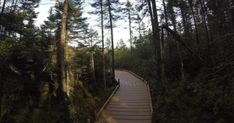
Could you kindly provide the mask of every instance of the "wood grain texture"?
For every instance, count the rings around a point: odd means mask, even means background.
[[[117,81],[119,78],[120,82],[120,86],[119,89],[111,99],[108,105],[104,110],[101,115],[102,115],[98,123],[151,123],[152,116],[150,94],[149,95],[148,85],[140,79],[133,75],[132,73],[125,71],[116,70],[115,72]]]

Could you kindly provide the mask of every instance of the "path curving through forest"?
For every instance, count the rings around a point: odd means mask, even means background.
[[[109,103],[105,109],[104,109],[98,122],[99,123],[151,123],[152,115],[151,99],[149,89],[147,83],[141,79],[136,75],[133,73],[126,71],[116,70],[115,72],[117,81],[119,78],[120,82],[120,86],[119,89],[111,99]]]

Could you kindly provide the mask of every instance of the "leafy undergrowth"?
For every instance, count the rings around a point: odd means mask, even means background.
[[[156,95],[155,88],[152,93],[155,99],[153,105],[154,103],[154,122],[167,123],[186,123],[190,122],[193,123],[228,123],[233,121],[234,111],[234,62],[227,63],[222,63],[211,69],[205,70],[195,77],[191,79],[184,81],[170,81],[172,80],[164,81],[164,85],[165,85],[162,92],[160,96],[155,97]]]

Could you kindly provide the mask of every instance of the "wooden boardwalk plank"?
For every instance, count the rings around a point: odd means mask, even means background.
[[[108,105],[104,110],[101,115],[101,117],[98,123],[151,123],[152,115],[151,108],[150,110],[151,103],[149,91],[147,86],[146,83],[136,77],[132,74],[128,72],[124,71],[120,71],[119,70],[115,71],[117,81],[119,78],[120,82],[120,87],[119,89],[114,96],[113,96]]]

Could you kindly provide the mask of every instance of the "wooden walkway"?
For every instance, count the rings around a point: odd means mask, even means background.
[[[111,99],[109,103],[102,113],[100,119],[98,123],[151,123],[152,116],[151,99],[148,87],[148,85],[136,76],[126,71],[116,71],[116,77],[117,81],[119,78],[120,82],[120,87],[118,91],[116,93]]]

